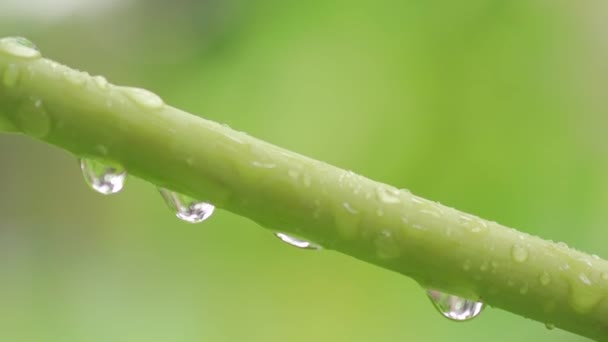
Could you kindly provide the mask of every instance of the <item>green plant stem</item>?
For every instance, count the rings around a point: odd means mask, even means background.
[[[490,305],[597,340],[608,340],[608,262],[564,246],[541,239],[418,197],[412,194],[272,145],[214,122],[203,119],[167,105],[157,106],[133,98],[123,89],[42,58],[20,58],[0,51],[0,123],[0,128],[11,131],[13,126],[20,131],[67,150],[79,157],[91,157],[119,162],[133,175],[155,184],[214,204],[218,207],[249,218],[266,228],[293,234],[319,243],[325,247],[413,278],[425,288],[433,288],[472,299],[480,299]]]

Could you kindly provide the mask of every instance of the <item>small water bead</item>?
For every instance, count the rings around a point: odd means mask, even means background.
[[[582,273],[580,273],[579,276],[579,280],[586,285],[592,285],[592,282],[586,274]]]
[[[214,213],[215,208],[212,204],[194,199],[188,196],[163,188],[158,188],[159,192],[167,204],[179,219],[191,223],[199,223],[204,221],[210,217]]]
[[[107,88],[109,83],[108,82],[106,78],[102,76],[95,76],[91,78],[93,82],[99,89],[104,90]]]
[[[145,89],[138,88],[132,87],[119,87],[119,89],[135,103],[139,106],[143,108],[152,109],[158,109],[163,107],[164,103],[162,99],[156,94]]]
[[[398,189],[382,187],[378,187],[377,189],[376,187],[376,194],[379,200],[385,203],[389,204],[393,204],[400,203],[400,199],[399,196],[400,192]]]
[[[397,239],[391,231],[387,230],[383,230],[376,238],[374,242],[375,244],[377,257],[384,260],[398,258],[401,254],[401,250]]]
[[[555,325],[551,323],[545,323],[545,325],[546,329],[551,330],[555,329]]]
[[[36,46],[30,41],[24,38],[20,37],[9,37],[0,39],[0,52],[16,57],[27,59],[33,59],[40,58],[41,55]]]
[[[446,318],[456,321],[465,321],[470,320],[478,316],[482,311],[484,307],[484,303],[482,302],[466,299],[458,296],[448,294],[435,290],[427,290],[427,293],[431,301],[437,310]]]
[[[279,232],[274,235],[282,241],[294,247],[302,249],[314,250],[318,250],[323,249],[318,245],[309,241],[299,238],[294,237],[290,235],[283,233]]]
[[[51,121],[41,99],[27,99],[18,109],[15,121],[16,126],[24,133],[33,137],[41,139],[47,136],[51,128]]]
[[[514,244],[511,250],[511,255],[514,261],[521,263],[526,261],[528,257],[528,252],[526,248],[522,245],[518,244]]]
[[[4,86],[8,88],[13,88],[17,83],[19,79],[20,73],[19,68],[14,64],[10,64],[5,71],[2,80]]]
[[[272,163],[265,163],[257,161],[250,162],[254,167],[266,169],[272,169],[276,167],[276,164]]]
[[[63,77],[71,84],[74,86],[79,87],[83,86],[86,82],[86,74],[83,73],[72,69],[66,69],[63,73]]]
[[[104,195],[108,195],[118,193],[123,189],[127,174],[126,170],[117,164],[111,165],[95,160],[87,158],[82,158],[80,162],[81,169],[86,183],[93,189],[99,193]]]
[[[343,206],[349,213],[353,214],[353,215],[358,213],[358,209],[357,211],[350,203],[344,201]]]
[[[540,275],[539,279],[540,283],[542,286],[546,286],[550,284],[551,280],[551,278],[549,274],[545,271]]]

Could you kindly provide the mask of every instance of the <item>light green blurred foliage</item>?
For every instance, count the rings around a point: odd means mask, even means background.
[[[602,2],[468,0],[464,1],[341,1],[216,0],[154,1],[113,2],[107,9],[82,10],[95,1],[83,1],[78,9],[54,16],[14,10],[15,0],[1,6],[0,35],[24,35],[37,43],[45,56],[121,83],[145,87],[157,92],[169,103],[282,146],[409,190],[415,193],[549,239],[564,241],[577,248],[608,258],[605,203],[608,198],[606,120],[607,47],[603,39],[606,25],[600,14],[608,9]],[[530,341],[578,341],[583,339],[492,308],[470,323],[456,324],[439,317],[414,281],[331,252],[313,253],[291,249],[246,219],[221,211],[203,225],[188,225],[174,220],[151,185],[131,178],[124,192],[114,197],[101,197],[86,188],[73,156],[20,136],[0,136],[0,341],[424,341]],[[62,6],[72,6],[78,1],[62,1]]]

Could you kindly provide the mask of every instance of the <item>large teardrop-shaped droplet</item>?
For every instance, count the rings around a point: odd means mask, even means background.
[[[196,200],[188,196],[162,188],[159,188],[159,192],[167,204],[179,219],[191,223],[199,223],[204,221],[212,215],[215,209],[214,205],[206,202]]]
[[[124,186],[127,175],[126,171],[122,166],[115,164],[110,165],[110,164],[103,163],[92,159],[84,158],[80,160],[80,164],[83,175],[86,182],[92,189],[104,195],[114,194],[120,192]]]
[[[35,59],[41,57],[40,53],[35,44],[28,40],[24,38],[20,37],[9,37],[0,39],[0,53],[7,54],[16,57],[26,59]]]
[[[297,248],[304,249],[314,250],[318,250],[323,249],[318,245],[309,241],[291,236],[284,233],[279,232],[274,235],[282,241],[288,244]]]
[[[446,318],[456,321],[466,321],[475,318],[480,314],[484,307],[484,303],[467,299],[453,295],[448,294],[435,290],[427,290],[428,295],[436,309]]]

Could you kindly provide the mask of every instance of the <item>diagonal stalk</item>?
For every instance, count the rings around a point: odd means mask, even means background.
[[[410,193],[275,146],[247,135],[164,104],[157,96],[146,91],[112,85],[100,76],[93,77],[46,59],[11,40],[0,40],[0,130],[20,132],[67,150],[79,157],[95,158],[120,163],[132,174],[154,184],[213,204],[218,207],[249,218],[264,227],[298,235],[328,248],[412,278],[423,286],[485,302],[490,305],[597,340],[608,340],[608,262],[556,243],[523,233],[416,196]]]

